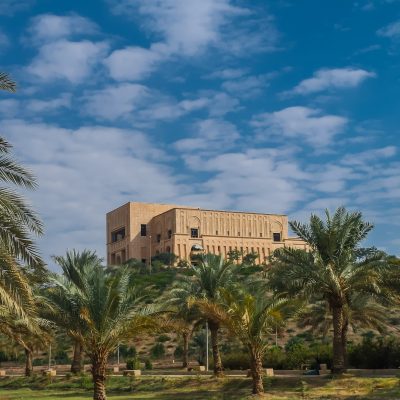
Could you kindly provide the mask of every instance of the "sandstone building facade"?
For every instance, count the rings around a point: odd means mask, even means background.
[[[238,250],[246,254],[253,252],[258,254],[258,263],[263,263],[276,248],[285,246],[306,249],[306,244],[298,238],[289,238],[288,233],[288,219],[286,215],[268,214],[213,210],[209,210],[189,207],[181,207],[173,205],[130,202],[110,212],[106,215],[107,235],[107,260],[109,265],[120,264],[129,259],[134,258],[146,263],[154,256],[159,253],[172,252],[182,259],[190,261],[191,253],[200,247],[206,253],[222,254],[226,258],[230,250]]]

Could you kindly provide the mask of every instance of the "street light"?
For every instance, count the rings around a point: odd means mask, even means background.
[[[151,250],[152,242],[152,237],[150,234],[149,236],[150,243],[149,248],[150,253],[149,258],[149,272],[151,275],[152,269],[152,263],[151,259],[152,255],[152,248]]]
[[[209,369],[209,351],[208,334],[208,319],[206,322],[206,371],[210,370]]]

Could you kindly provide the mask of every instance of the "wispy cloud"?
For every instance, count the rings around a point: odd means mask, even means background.
[[[137,80],[144,79],[156,69],[160,63],[174,58],[187,57],[195,57],[204,54],[206,50],[214,49],[237,56],[242,55],[248,55],[254,52],[270,51],[275,49],[278,36],[271,16],[264,16],[261,20],[252,9],[236,6],[229,0],[205,0],[201,1],[189,0],[141,0],[133,2],[129,0],[118,1],[110,0],[109,3],[115,13],[134,16],[140,15],[142,27],[153,35],[155,39],[148,48],[136,47],[128,47],[114,51],[105,62],[112,77],[117,80]]]
[[[251,124],[256,130],[258,137],[262,140],[266,140],[273,137],[284,141],[288,139],[296,140],[301,140],[313,147],[318,148],[328,146],[336,135],[342,133],[348,121],[345,117],[327,114],[323,114],[321,110],[298,106],[295,107],[289,107],[276,112],[259,114],[253,117]]]
[[[332,89],[340,89],[353,88],[358,86],[365,80],[376,76],[376,74],[367,70],[348,67],[345,68],[321,69],[315,72],[311,78],[308,78],[302,81],[291,90],[283,93],[283,95],[306,95]]]
[[[56,80],[66,80],[73,84],[78,84],[83,82],[92,73],[94,68],[105,57],[108,50],[108,43],[103,41],[97,42],[86,39],[80,39],[72,40],[76,36],[91,35],[97,32],[97,26],[89,20],[78,15],[60,16],[49,14],[45,14],[34,17],[28,30],[29,36],[26,40],[31,42],[38,48],[38,53],[26,69],[27,73],[44,82],[50,82]]]
[[[394,39],[400,38],[400,20],[398,20],[378,30],[377,33],[379,36],[386,37]]]

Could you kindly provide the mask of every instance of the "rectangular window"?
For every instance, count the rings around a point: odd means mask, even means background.
[[[157,234],[156,239],[157,243],[160,243],[161,241],[161,234]]]
[[[168,239],[171,239],[172,235],[172,230],[168,230]]]
[[[262,233],[260,233],[260,237],[262,237]]]
[[[191,228],[191,238],[197,238],[199,237],[199,233],[197,228]]]
[[[281,240],[281,234],[279,233],[273,233],[273,241],[276,242],[280,242]]]
[[[125,227],[111,233],[111,240],[112,242],[116,242],[125,238]]]
[[[251,237],[251,232],[249,232],[249,237]]]
[[[218,231],[216,231],[216,235],[218,235]]]
[[[141,224],[141,236],[147,236],[147,225],[145,224]]]
[[[238,232],[238,236],[240,236],[240,232]]]
[[[227,233],[228,237],[230,235],[230,231],[228,229]]]

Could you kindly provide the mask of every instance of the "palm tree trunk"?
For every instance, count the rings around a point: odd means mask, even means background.
[[[342,348],[344,363],[344,371],[348,370],[347,369],[348,358],[347,355],[347,341],[348,325],[348,321],[345,321],[343,326],[341,338],[342,344]]]
[[[260,394],[264,393],[264,390],[262,376],[262,357],[260,353],[255,349],[250,346],[249,345],[250,357],[250,364],[253,383],[253,387],[252,392],[254,394]]]
[[[32,350],[26,347],[25,348],[25,357],[26,355],[25,364],[25,376],[31,376],[33,372],[33,354]]]
[[[342,306],[332,306],[333,328],[333,360],[332,373],[340,374],[345,371],[345,365],[343,349],[342,335],[344,323],[343,316],[343,311]]]
[[[211,340],[213,356],[214,366],[214,376],[219,377],[223,376],[223,368],[220,354],[219,349],[219,337],[218,339],[219,324],[215,322],[211,321],[209,321],[209,327],[211,335]]]
[[[105,386],[106,374],[106,369],[107,357],[102,354],[94,354],[92,357],[92,376],[94,388],[93,400],[106,400],[106,390]]]
[[[80,342],[75,340],[74,345],[74,350],[73,359],[71,365],[71,372],[75,374],[83,372],[82,371],[82,346]]]
[[[182,368],[187,368],[189,365],[189,338],[190,336],[189,332],[184,332],[183,335],[183,361]]]

